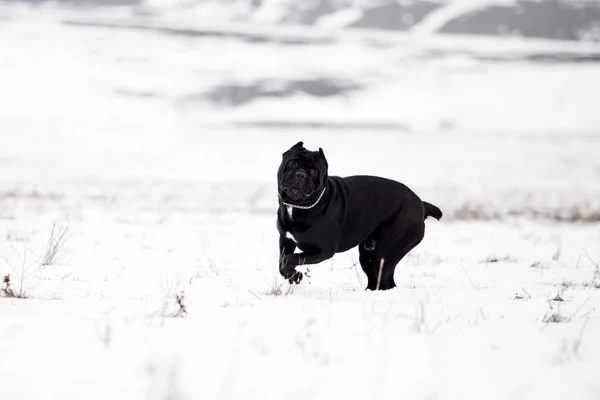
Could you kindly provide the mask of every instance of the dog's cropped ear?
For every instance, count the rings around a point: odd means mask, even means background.
[[[303,141],[300,141],[290,148],[290,149],[283,153],[283,157],[284,156],[288,153],[293,150],[295,150],[303,148]]]
[[[298,149],[303,148],[303,141],[301,141],[299,142],[293,146],[292,146],[290,150],[294,149]]]
[[[318,151],[321,156],[322,157],[324,161],[326,166],[328,166],[328,162],[327,161],[324,153],[322,148],[320,146]]]

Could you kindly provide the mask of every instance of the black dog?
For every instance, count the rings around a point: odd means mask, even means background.
[[[308,151],[303,146],[303,142],[299,142],[283,154],[283,159],[278,171],[279,206],[277,224],[280,237],[279,242],[280,254],[279,271],[291,283],[300,283],[304,275],[296,270],[297,265],[316,264],[359,245],[360,264],[368,279],[367,289],[374,290],[379,289],[383,290],[395,287],[394,272],[399,261],[424,238],[425,218],[431,216],[439,220],[442,216],[441,210],[432,204],[423,201],[405,185],[389,179],[370,176],[353,176],[344,178],[328,175],[328,164],[322,149],[317,152]],[[304,253],[294,253],[297,246]]]

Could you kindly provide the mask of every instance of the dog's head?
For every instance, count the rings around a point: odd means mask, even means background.
[[[322,149],[313,152],[308,150],[303,147],[303,142],[299,142],[283,154],[282,161],[278,171],[278,189],[281,199],[285,202],[297,205],[305,205],[314,202],[321,193],[327,182],[328,164]]]

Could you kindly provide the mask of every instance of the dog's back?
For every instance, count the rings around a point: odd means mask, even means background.
[[[343,198],[342,211],[344,212],[341,249],[350,249],[363,241],[382,223],[401,212],[404,214],[407,222],[424,220],[423,203],[415,193],[402,183],[389,179],[380,177],[363,175],[358,175],[341,178],[334,176],[329,181],[337,186],[337,191],[341,193]]]

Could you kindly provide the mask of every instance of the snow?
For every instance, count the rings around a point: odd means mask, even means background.
[[[438,32],[450,21],[461,16],[483,9],[485,9],[491,6],[502,5],[510,5],[516,2],[513,0],[488,0],[484,1],[478,0],[455,0],[447,2],[445,6],[437,9],[428,15],[418,24],[412,29],[413,32],[421,34],[430,34]]]
[[[348,26],[360,18],[362,14],[361,10],[354,8],[345,8],[340,10],[339,10],[332,14],[324,16],[318,19],[316,25],[320,27],[341,27]]]
[[[270,40],[255,43],[234,38],[167,34],[159,26],[190,28],[185,21],[156,22],[147,30],[61,24],[63,18],[88,23],[104,18],[4,6],[0,14],[0,96],[0,276],[11,275],[12,290],[25,291],[28,299],[0,298],[0,399],[84,398],[89,399],[282,399],[370,399],[597,399],[600,395],[600,330],[599,215],[600,203],[599,115],[594,102],[600,79],[596,63],[531,61],[527,54],[595,54],[594,46],[532,41],[398,36],[363,31],[352,33],[224,25],[207,27],[227,33],[265,34]],[[400,180],[445,212],[442,221],[426,220],[426,239],[399,264],[395,277],[398,287],[388,292],[367,292],[355,249],[313,267],[301,285],[290,287],[278,277],[275,174],[282,152],[300,139],[309,148],[323,147],[333,174],[377,174]],[[326,79],[357,82],[362,90],[318,99],[303,92],[277,98],[259,97],[238,106],[214,105],[201,95],[220,85],[267,82],[270,89],[283,89],[288,81]],[[53,224],[68,229],[68,240],[52,265],[40,266]],[[309,45],[283,44],[281,37],[308,39]],[[177,295],[182,294],[186,313],[178,317]],[[285,129],[278,122],[297,123]]]

